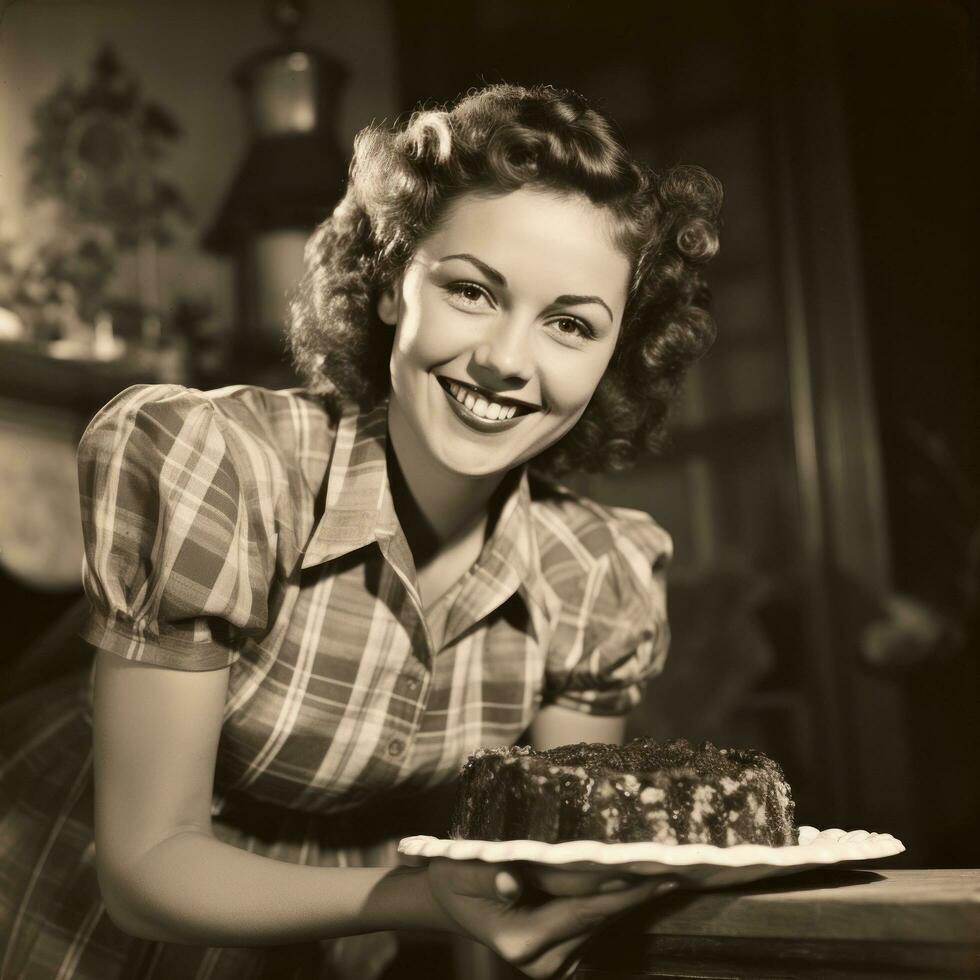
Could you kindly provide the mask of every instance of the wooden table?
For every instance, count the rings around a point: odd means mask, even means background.
[[[578,980],[638,980],[644,978],[712,978],[716,980],[795,980],[799,978],[882,980],[933,978],[948,980],[980,977],[980,870],[895,870],[879,871],[839,869],[832,871],[815,871],[729,890],[703,893],[680,892],[657,903],[655,912],[646,911],[625,921],[594,941],[574,976]]]

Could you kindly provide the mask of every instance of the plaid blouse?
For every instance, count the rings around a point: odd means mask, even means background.
[[[215,773],[215,833],[240,846],[287,859],[328,865],[394,863],[393,840],[412,832],[410,800],[451,780],[470,753],[482,746],[514,743],[542,705],[553,703],[588,713],[622,714],[638,701],[645,680],[661,669],[668,646],[664,578],[671,547],[669,536],[644,512],[600,505],[520,472],[476,563],[426,614],[421,604],[412,555],[395,514],[386,461],[387,406],[331,417],[322,400],[302,390],[272,391],[243,385],[205,393],[171,385],[130,387],[91,422],[79,447],[79,477],[86,547],[84,582],[92,610],[83,636],[95,646],[133,660],[191,671],[230,667],[230,685]],[[345,833],[384,809],[400,818],[385,849],[365,842],[346,843]],[[65,861],[91,842],[91,816],[80,812],[76,793]],[[81,925],[61,929],[65,948],[93,951]],[[74,902],[77,921],[92,926],[97,895]],[[89,971],[66,975],[116,976],[105,958]],[[102,917],[100,946],[112,946],[111,925]],[[196,975],[183,959],[179,968],[152,976]],[[252,975],[228,958],[227,976]],[[362,956],[351,976],[372,975]]]
[[[294,809],[337,812],[394,789],[412,792],[447,781],[480,746],[514,743],[543,702],[601,714],[624,713],[638,700],[643,679],[661,668],[667,641],[663,571],[670,540],[646,513],[606,508],[554,489],[537,501],[525,474],[506,503],[479,558],[456,591],[439,648],[432,642],[422,610],[411,552],[397,520],[386,472],[386,404],[364,415],[344,414],[334,428],[320,401],[299,391],[276,392],[241,386],[205,395],[170,385],[129,388],[91,424],[78,450],[82,504],[87,519],[85,585],[94,609],[85,636],[93,645],[135,660],[190,670],[233,667],[216,782],[220,795],[243,794]]]

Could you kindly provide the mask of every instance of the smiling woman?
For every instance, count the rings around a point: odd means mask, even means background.
[[[378,306],[381,319],[395,327],[390,369],[393,398],[389,421],[393,443],[400,460],[411,454],[424,459],[433,472],[497,481],[500,475],[533,458],[566,434],[579,421],[608,365],[618,337],[631,274],[630,261],[610,239],[602,211],[584,198],[525,188],[494,197],[469,195],[455,200],[434,232],[422,241],[396,284],[385,291]],[[445,397],[449,384],[465,387],[469,395]],[[508,408],[515,409],[511,418],[499,421]],[[573,294],[595,294],[595,300]]]
[[[132,387],[99,412],[82,439],[78,456],[90,615],[84,635],[98,649],[94,687],[16,703],[0,721],[0,975],[93,978],[224,976],[376,977],[392,957],[393,939],[361,934],[398,929],[439,930],[483,941],[531,977],[553,977],[613,917],[661,892],[657,879],[615,893],[522,904],[514,871],[474,861],[394,869],[398,838],[448,827],[425,822],[424,792],[448,785],[471,752],[528,738],[537,749],[573,741],[616,741],[647,680],[662,668],[668,643],[664,579],[671,539],[647,514],[586,501],[550,478],[573,467],[620,467],[661,435],[669,394],[714,333],[700,268],[716,247],[717,182],[695,167],[654,175],[631,160],[604,118],[571,92],[495,86],[391,129],[369,128],[357,140],[347,195],[306,248],[307,272],[294,300],[290,339],[309,388],[277,391],[242,385],[205,393],[170,385]]]
[[[429,250],[428,260],[455,258],[448,281],[461,305],[506,310],[508,273],[519,265],[524,275],[546,274],[573,284],[546,298],[557,306],[548,320],[555,332],[587,335],[607,323],[614,328],[611,359],[578,423],[531,461],[533,471],[552,477],[574,470],[606,470],[627,468],[641,452],[661,446],[668,406],[687,368],[707,350],[715,334],[702,270],[718,249],[717,218],[722,196],[719,181],[697,166],[679,165],[656,174],[634,161],[615,136],[613,124],[577,95],[545,87],[530,89],[499,85],[468,96],[447,111],[417,112],[403,128],[368,127],[357,138],[348,193],[330,221],[324,223],[307,247],[307,272],[293,301],[290,340],[297,365],[313,390],[336,393],[367,408],[388,395],[392,333],[380,328],[378,297],[404,276],[422,240],[439,234],[461,208],[491,216],[499,205],[494,255],[509,254],[495,262],[473,248]],[[616,277],[608,263],[625,263],[625,295],[614,317],[621,283],[606,286],[607,295],[586,285],[593,273],[575,277],[590,248],[602,252],[606,261],[598,275]],[[527,245],[518,264],[507,221]],[[576,264],[556,275],[565,257]],[[460,375],[457,380],[479,384],[479,379]],[[519,191],[509,205],[500,200]]]

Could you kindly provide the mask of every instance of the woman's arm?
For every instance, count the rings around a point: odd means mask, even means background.
[[[611,716],[593,715],[556,705],[547,705],[538,712],[529,729],[529,737],[532,748],[540,751],[567,744],[579,742],[598,742],[619,744],[624,740],[626,716],[619,715]]]
[[[281,944],[395,928],[449,929],[452,925],[420,880],[426,869],[338,869],[301,866],[269,859],[220,842],[212,835],[210,812],[215,761],[228,681],[228,670],[180,671],[132,662],[100,650],[97,661],[94,711],[95,733],[96,847],[100,883],[109,915],[123,930],[146,939],[209,945]]]

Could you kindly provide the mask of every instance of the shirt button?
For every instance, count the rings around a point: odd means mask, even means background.
[[[389,755],[394,756],[399,756],[405,751],[405,742],[400,738],[395,737],[389,741],[387,749]]]
[[[420,683],[418,679],[413,677],[408,677],[405,681],[405,685],[408,690],[413,693],[417,692],[420,687]]]

